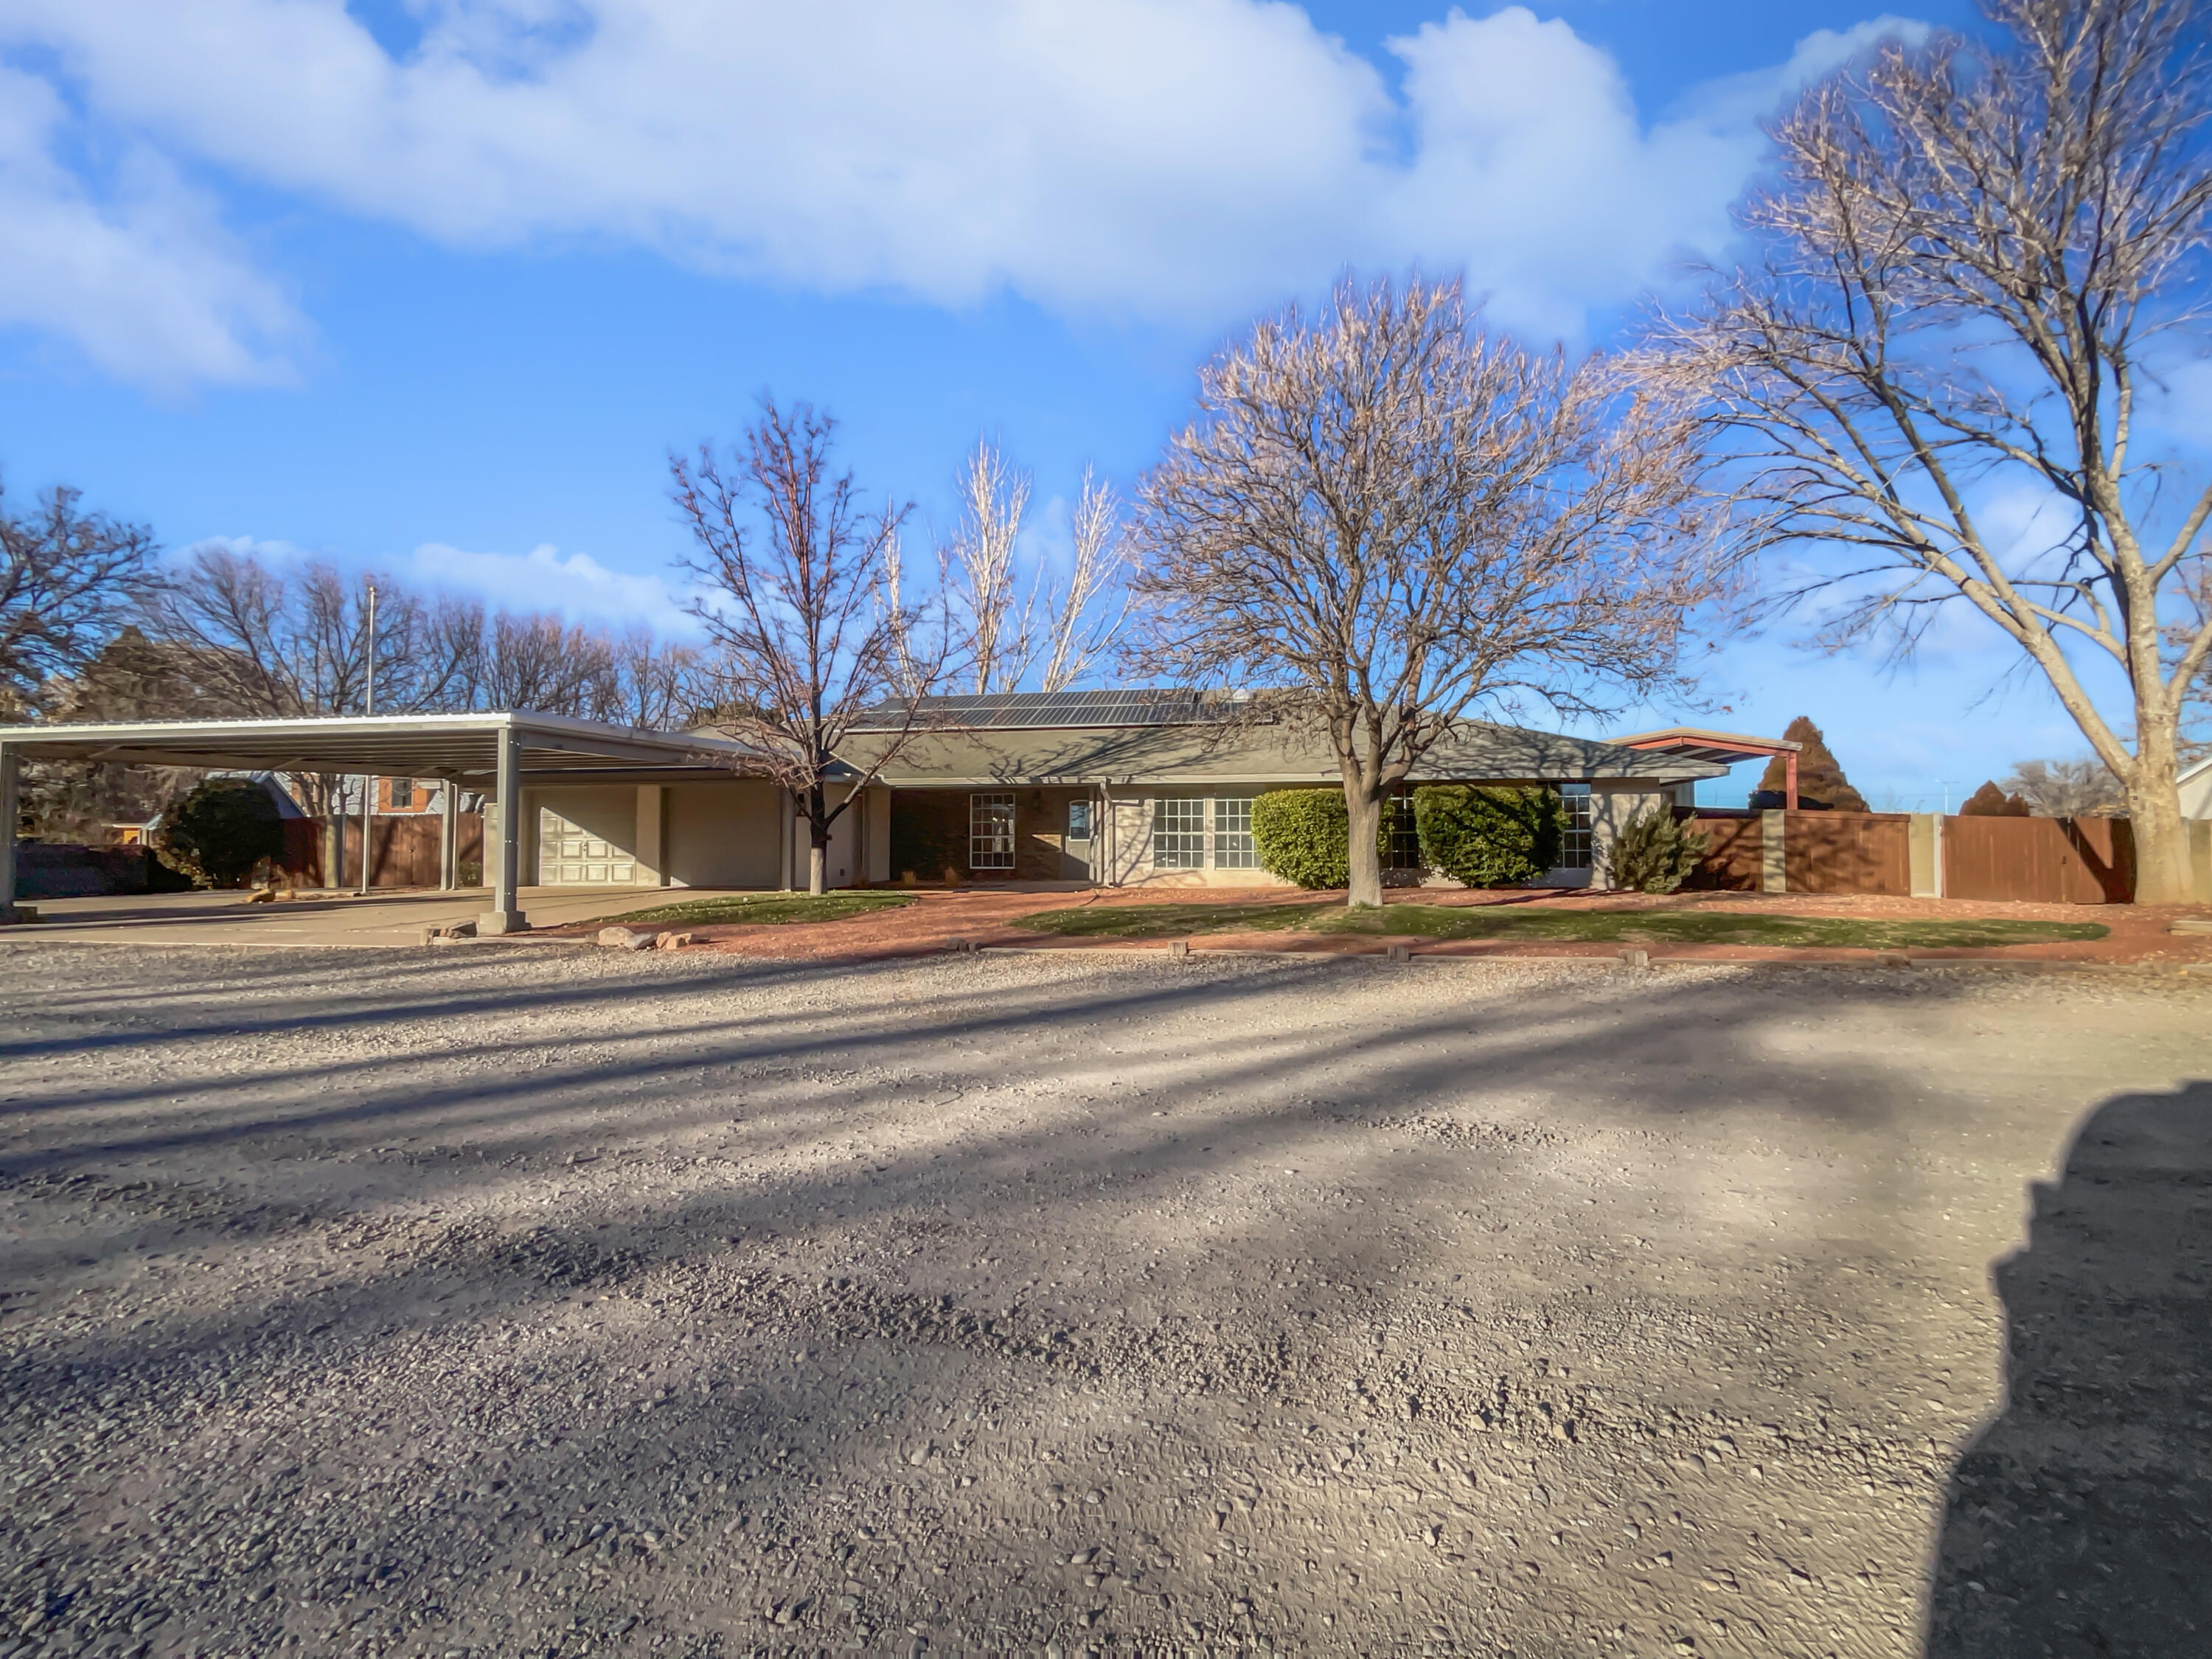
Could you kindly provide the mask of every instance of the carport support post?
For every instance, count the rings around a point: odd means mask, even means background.
[[[35,920],[35,911],[15,906],[19,783],[19,755],[15,748],[0,744],[0,923],[12,923]]]
[[[458,786],[452,778],[442,780],[441,796],[441,891],[453,891],[458,886],[458,838],[459,835]]]
[[[491,852],[495,908],[479,917],[478,932],[486,935],[523,931],[526,924],[517,906],[516,891],[519,871],[519,836],[521,811],[519,738],[512,724],[499,727],[496,769],[497,845]]]

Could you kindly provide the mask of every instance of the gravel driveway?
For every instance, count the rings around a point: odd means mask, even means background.
[[[148,951],[27,945],[0,951],[0,1654],[1412,1651],[1550,1656],[2179,1654],[2212,1650],[2212,985],[2177,977],[1841,969],[989,955],[843,968],[684,953]]]

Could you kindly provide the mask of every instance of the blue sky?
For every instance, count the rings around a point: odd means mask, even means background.
[[[18,496],[65,480],[181,548],[209,537],[311,550],[525,605],[666,623],[682,542],[665,496],[668,449],[735,434],[761,388],[831,408],[864,483],[919,501],[923,526],[948,524],[953,470],[982,432],[1034,471],[1040,501],[1071,496],[1087,462],[1128,489],[1188,407],[1196,364],[1260,310],[1317,290],[1340,269],[1463,270],[1496,320],[1530,337],[1603,345],[1692,258],[1727,256],[1729,204],[1760,166],[1759,116],[1881,32],[1967,22],[1965,7],[1609,0],[1468,13],[1400,0],[1295,7],[1222,0],[700,5],[683,0],[0,0],[0,468]],[[2023,758],[2083,750],[2063,715],[1975,625],[1960,625],[1911,671],[1799,652],[1783,637],[1724,641],[1707,655],[1710,708],[1626,710],[1616,730],[1693,718],[1762,732],[1810,712],[1875,804],[1933,805]]]

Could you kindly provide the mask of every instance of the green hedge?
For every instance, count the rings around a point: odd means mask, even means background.
[[[1350,881],[1348,812],[1341,787],[1274,789],[1255,797],[1252,816],[1254,842],[1262,869],[1308,890],[1345,888]],[[1386,872],[1391,866],[1390,849],[1396,815],[1395,801],[1385,801],[1378,828],[1378,856]]]
[[[1538,880],[1558,864],[1565,823],[1565,809],[1557,793],[1546,787],[1430,785],[1414,790],[1414,811],[1424,857],[1428,866],[1470,887],[1484,888],[1526,884]]]

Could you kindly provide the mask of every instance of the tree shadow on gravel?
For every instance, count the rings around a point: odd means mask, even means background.
[[[2093,1110],[2075,1133],[2058,1184],[2035,1182],[2029,1245],[1997,1263],[1993,1274],[2008,1322],[2008,1407],[1960,1458],[1951,1480],[1929,1618],[1929,1659],[2073,1659],[2073,1656],[2174,1656],[2212,1652],[2212,1084],[2196,1082],[2177,1093],[2119,1096]]]
[[[189,1604],[166,1628],[227,1652],[269,1652],[287,1632],[321,1652],[377,1638],[412,1654],[428,1633],[482,1652],[642,1650],[703,1608],[744,1649],[951,1625],[983,1651],[1085,1639],[1101,1597],[1074,1558],[1103,1540],[1127,1552],[1113,1622],[1152,1650],[1248,1645],[1260,1619],[1311,1638],[1321,1606],[1359,1617],[1372,1650],[1409,1650],[1441,1619],[1472,1649],[1494,1648],[1472,1600],[1418,1613],[1377,1571],[1364,1601],[1320,1572],[1255,1615],[1232,1521],[1244,1475],[1302,1495],[1328,1455],[1362,1480],[1423,1480],[1424,1519],[1448,1514],[1446,1463],[1512,1374],[1527,1476],[1589,1454],[1555,1433],[1526,1334],[1585,1328],[1597,1346],[1628,1328],[1580,1311],[1650,1221],[1547,1172],[1548,1148],[1612,1129],[1659,1135],[1743,1112],[1889,1149],[1915,1098],[1910,1060],[1873,1049],[1811,1066],[1773,1064],[1774,1029],[1806,1012],[1778,975],[1580,977],[1541,996],[1401,1002],[1407,972],[1371,960],[1215,968],[1158,961],[937,977],[918,966],[867,970],[871,997],[827,1012],[809,994],[862,970],[813,963],[680,972],[617,960],[581,979],[470,981],[428,963],[356,971],[263,1025],[260,975],[194,988],[176,1029],[124,1030],[128,988],[70,991],[85,1029],[43,1036],[22,1060],[273,1029],[301,1043],[263,1065],[71,1082],[69,1104],[103,1121],[43,1126],[9,1152],[1,1199],[50,1212],[39,1294],[0,1349],[0,1469],[39,1457],[52,1511],[0,1516],[4,1618],[40,1613],[88,1642]],[[1510,1182],[1560,1196],[1525,1251],[1533,1273],[1475,1318],[1490,1290],[1441,1283],[1431,1252]],[[143,1243],[209,1256],[282,1234],[298,1267],[142,1319],[123,1288]],[[728,991],[577,1048],[453,1016],[587,1012],[616,1000]],[[1283,1000],[1365,999],[1393,1022],[1323,1053],[1284,1026]],[[580,1152],[566,1199],[507,1218],[438,1213]],[[1344,1376],[1384,1376],[1379,1332],[1396,1321],[1461,1346],[1412,1361],[1387,1415]],[[1951,995],[1944,981],[1820,973],[1838,1006]],[[1281,1171],[1278,1194],[1227,1236],[1205,1214],[1223,1184]],[[1887,1165],[1848,1180],[1911,1235],[1916,1175]],[[933,1128],[939,1092],[987,1096],[993,1111],[957,1135]],[[1674,1324],[1719,1345],[1704,1364],[1751,1362],[1746,1324]],[[1593,1444],[1628,1444],[1631,1413],[1576,1405]],[[659,1147],[632,1185],[605,1142]],[[1662,1289],[1609,1298],[1668,1304],[1699,1293]],[[212,1120],[170,1121],[167,1103],[186,1096]],[[1016,1256],[979,1283],[968,1256]]]

